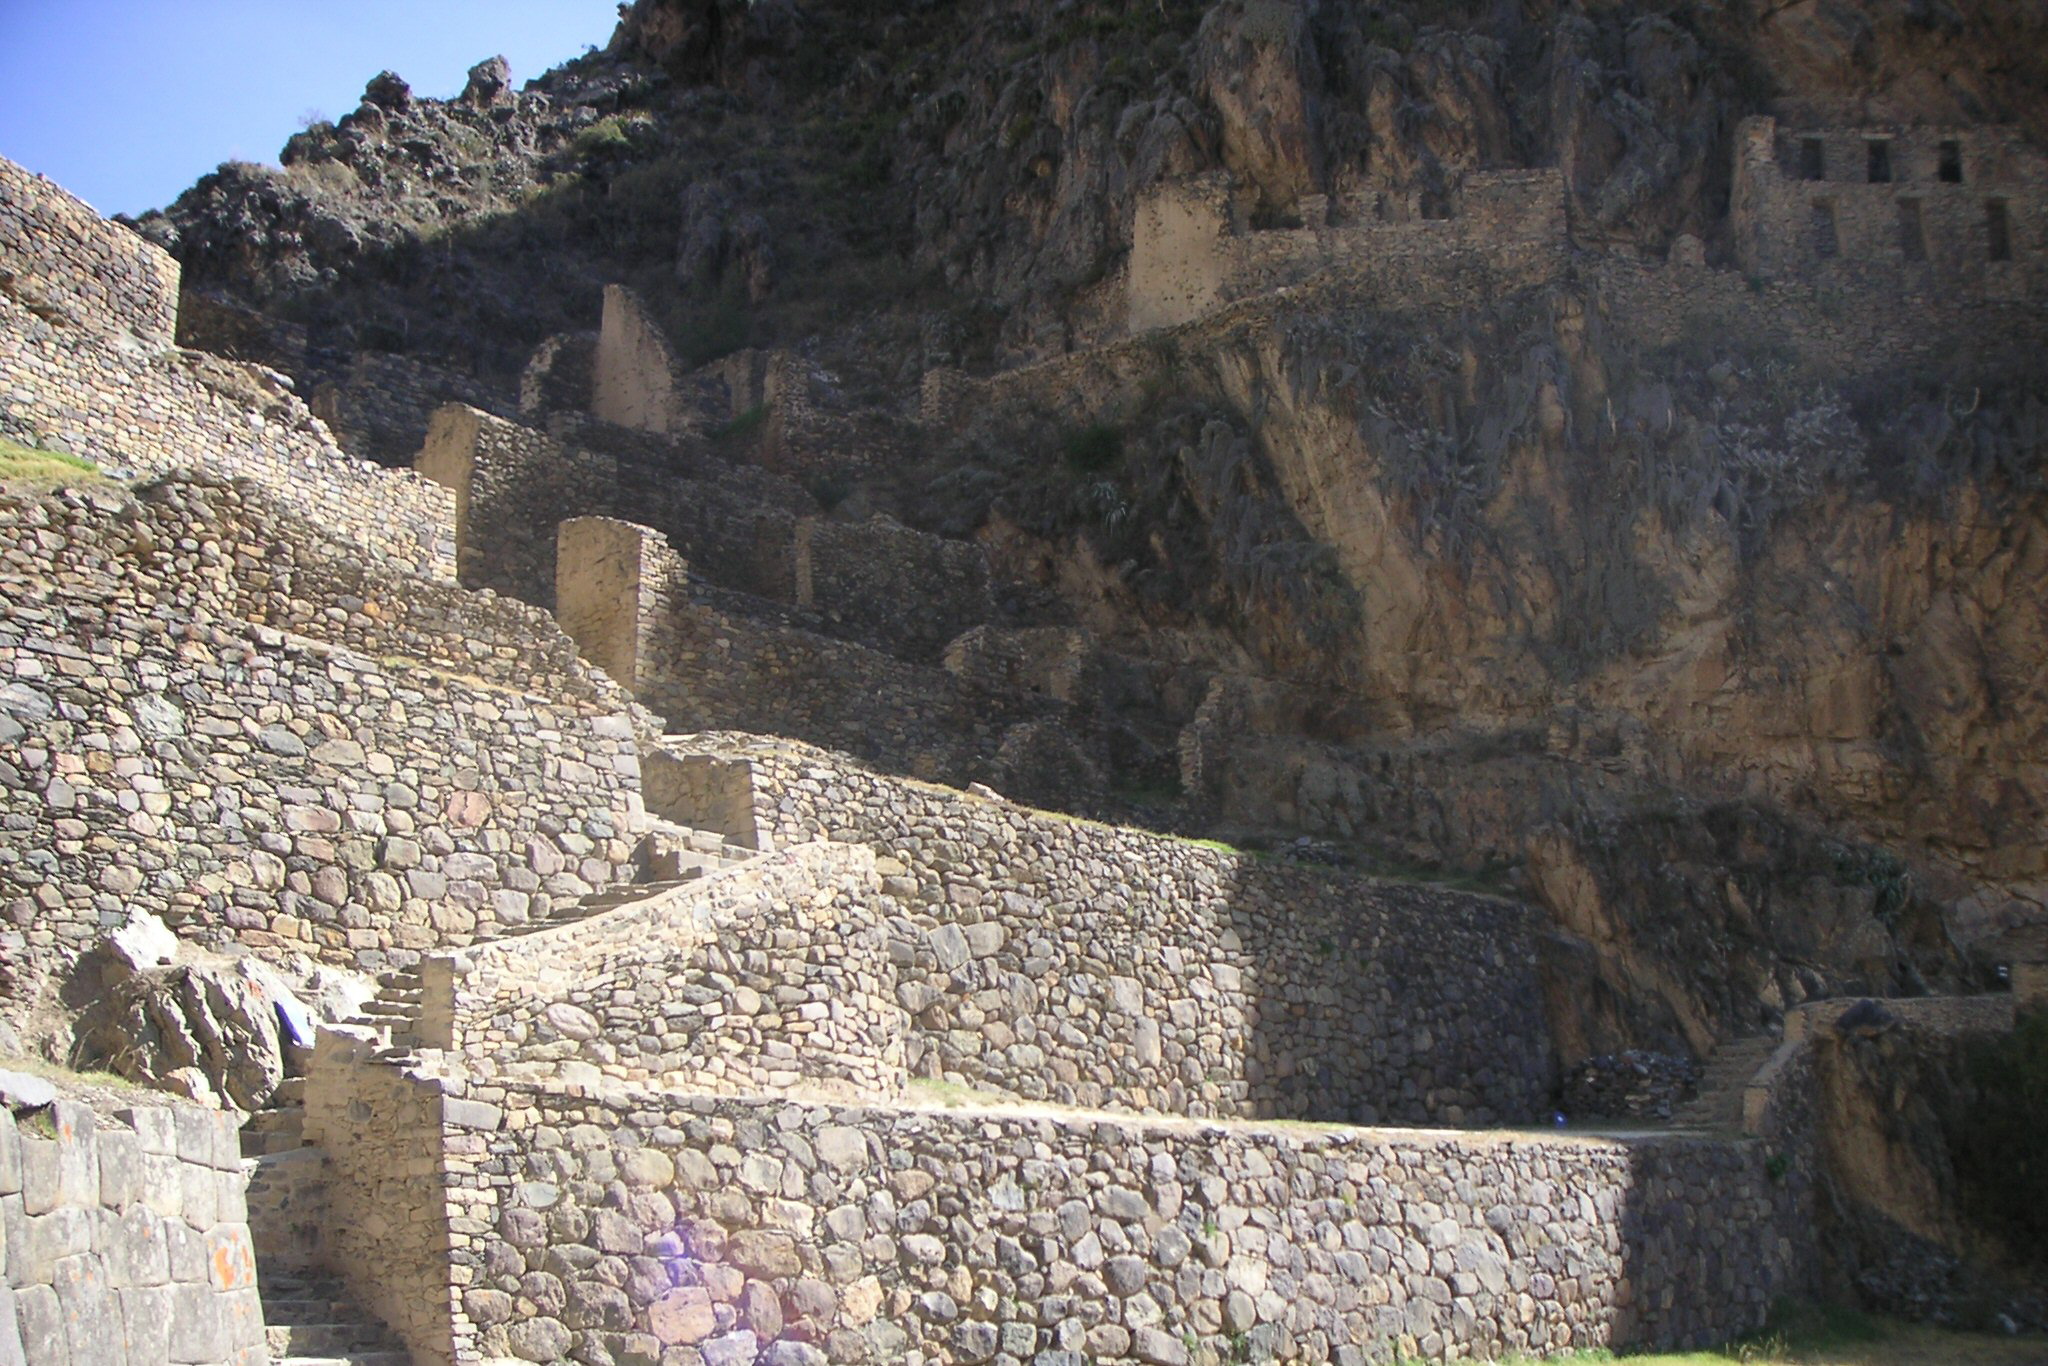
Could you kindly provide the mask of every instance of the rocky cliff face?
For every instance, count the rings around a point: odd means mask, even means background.
[[[394,348],[505,380],[543,336],[593,321],[601,281],[634,283],[694,363],[752,344],[799,347],[852,407],[896,418],[934,365],[991,371],[1117,339],[1138,200],[1172,178],[1227,172],[1250,228],[1291,226],[1331,196],[1436,219],[1479,172],[1554,166],[1562,183],[1572,265],[1559,277],[1432,306],[1305,291],[1255,324],[1178,339],[1151,389],[1096,417],[1097,443],[1040,404],[999,406],[837,497],[989,546],[1029,620],[1087,626],[1110,646],[1243,686],[1226,776],[1178,814],[1258,841],[1314,832],[1372,863],[1482,873],[1548,904],[1566,1051],[1648,1044],[1704,1049],[1810,995],[1981,983],[2048,911],[2048,674],[2046,394],[2016,342],[1926,364],[1817,365],[1763,337],[1722,331],[1651,343],[1601,283],[1606,266],[1698,253],[1712,266],[1732,261],[1731,174],[1739,119],[1774,112],[1788,125],[2006,125],[2048,136],[2048,17],[2018,0],[1697,5],[1142,0],[873,6],[787,0],[638,0],[606,49],[517,92],[487,63],[456,101],[427,101],[380,77],[357,112],[292,140],[280,169],[229,167],[141,226],[181,255],[189,284],[305,324],[315,353]]]

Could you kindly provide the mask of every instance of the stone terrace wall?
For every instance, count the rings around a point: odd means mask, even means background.
[[[884,889],[903,907],[888,921],[902,1002],[914,1018],[907,1056],[913,1075],[936,1075],[1034,1098],[1195,1114],[1462,1124],[1526,1119],[1542,1111],[1547,1093],[1547,1041],[1534,962],[1535,915],[1519,904],[1281,865],[1147,833],[1101,826],[866,771],[841,756],[783,742],[700,736],[668,743],[679,763],[706,767],[705,785],[731,788],[745,764],[754,794],[750,833],[766,848],[820,838],[871,845],[883,857]],[[722,812],[661,811],[688,824],[715,820]],[[661,792],[689,796],[691,783],[662,777]]]
[[[2005,364],[2017,350],[2048,343],[2048,311],[2038,303],[1980,298],[1926,279],[1892,279],[1861,269],[1820,277],[1746,277],[1738,272],[1646,263],[1609,257],[1588,264],[1584,273],[1604,318],[1643,348],[1702,344],[1727,348],[1715,339],[1740,338],[1745,345],[1780,345],[1823,374],[1852,375],[1892,366]]]
[[[435,617],[430,599],[350,598],[348,582],[323,595],[318,562],[299,557],[287,575],[272,553],[281,543],[318,544],[305,528],[246,519],[227,490],[165,485],[143,502],[109,486],[86,494],[0,498],[0,897],[11,923],[1,937],[9,1010],[27,1012],[43,985],[131,909],[150,909],[200,941],[306,951],[369,968],[524,922],[530,914],[628,876],[638,794],[635,724],[622,701],[575,697],[576,678],[539,665],[562,638],[516,645],[528,609],[494,621],[489,600],[468,599]],[[458,675],[389,656],[439,632],[489,649]],[[322,640],[246,622],[249,601],[288,595],[292,609],[268,613]],[[549,697],[509,689],[489,676],[549,681]]]
[[[463,582],[551,608],[557,586],[557,526],[576,517],[624,517],[656,526],[689,556],[718,567],[721,581],[737,589],[787,601],[794,597],[794,524],[808,498],[759,471],[730,471],[730,482],[694,478],[688,463],[665,464],[619,441],[624,454],[593,445],[604,433],[592,430],[576,432],[567,440],[453,404],[436,415],[418,465],[421,473],[456,492],[459,555]]]
[[[431,577],[454,577],[454,508],[447,492],[409,472],[389,472],[345,454],[279,375],[192,351],[139,354],[77,328],[51,326],[0,295],[0,410],[50,443],[108,466],[148,476],[194,467],[253,479],[305,519],[356,546],[360,555]]]
[[[137,1106],[101,1116],[80,1100],[61,1099],[43,1111],[0,1116],[0,1215],[4,1215],[6,1288],[0,1291],[0,1360],[106,1366],[190,1363],[196,1366],[262,1366],[268,1360],[244,1195],[245,1183],[233,1116],[182,1104]]]
[[[942,539],[878,517],[865,523],[843,523],[803,517],[794,526],[795,603],[815,610],[842,630],[914,658],[933,659],[958,635],[995,617],[986,552],[976,543]]]
[[[704,586],[671,580],[670,592],[644,600],[645,634],[635,692],[641,703],[666,718],[670,730],[728,729],[790,736],[855,752],[891,770],[950,782],[990,781],[1024,792],[1039,792],[1031,772],[1002,773],[996,760],[1007,731],[1034,718],[1050,718],[1059,706],[1051,701],[993,695],[971,686],[942,668],[909,662],[865,646],[738,611],[730,598]]]
[[[561,438],[455,405],[437,414],[417,468],[456,494],[458,555],[464,582],[549,607],[556,601],[556,525],[577,517],[621,517],[657,530],[701,575],[726,588],[797,609],[820,631],[856,638],[912,658],[933,659],[954,636],[994,616],[986,555],[978,545],[929,535],[882,519],[846,524],[812,515],[816,505],[797,485],[752,467],[727,467],[672,451],[667,459],[615,441],[613,451],[595,446],[610,434],[590,429]]]
[[[799,1085],[871,1096],[894,1095],[903,1088],[902,1020],[875,899],[873,854],[857,846],[817,844],[763,857],[685,887],[578,923],[425,960],[421,1037],[426,1046],[459,1053],[470,1072],[481,1077],[581,1075],[707,1092],[781,1093]]]
[[[992,1112],[913,1111],[643,1094],[600,1099],[515,1087],[484,1159],[457,1162],[455,1182],[481,1187],[464,1264],[484,1268],[462,1296],[465,1322],[480,1354],[538,1361],[644,1358],[691,1347],[707,1361],[1188,1362],[1190,1344],[1232,1359],[1326,1362],[1719,1341],[1759,1325],[1773,1296],[1805,1288],[1804,1244],[1776,1225],[1764,1154],[1756,1144],[1357,1131],[1308,1132]]]
[[[171,346],[176,328],[180,272],[176,259],[130,230],[102,219],[96,211],[49,180],[0,157],[0,294],[52,323],[109,334],[127,333],[150,349]]]
[[[344,450],[385,467],[409,466],[422,448],[433,414],[446,404],[459,403],[508,418],[518,412],[517,398],[486,381],[402,355],[364,351],[352,357],[346,373],[320,384],[311,396],[311,410],[326,423]]]
[[[1074,423],[1114,419],[1135,409],[1162,387],[1185,386],[1187,360],[1226,348],[1236,340],[1272,326],[1286,313],[1309,310],[1322,299],[1341,306],[1456,313],[1460,309],[1481,307],[1508,293],[1560,279],[1569,258],[1562,235],[1555,242],[1534,241],[1501,251],[1478,251],[1447,245],[1385,261],[1338,262],[1291,285],[1216,306],[1187,320],[1110,343],[980,378],[949,368],[927,372],[922,383],[920,419],[927,427],[958,430],[984,414],[1021,408]]]

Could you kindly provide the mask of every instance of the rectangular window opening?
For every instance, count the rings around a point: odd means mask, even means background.
[[[1986,222],[1988,259],[1994,263],[2012,260],[2011,233],[2008,206],[2004,200],[1988,200],[1986,204]]]
[[[1819,181],[1825,179],[1825,157],[1823,141],[1819,138],[1801,138],[1800,143],[1800,173],[1802,180]]]
[[[1831,258],[1837,256],[1839,247],[1834,210],[1831,201],[1817,200],[1812,203],[1811,234],[1814,254],[1821,258]]]
[[[1926,248],[1921,203],[1914,199],[1903,199],[1898,202],[1900,245],[1904,259],[1912,263],[1926,260]]]
[[[1892,179],[1891,144],[1889,140],[1873,139],[1866,142],[1867,156],[1867,179],[1869,183],[1889,183]]]
[[[1963,179],[1961,150],[1960,143],[1954,140],[1944,140],[1939,145],[1938,179],[1946,183],[1961,183]]]

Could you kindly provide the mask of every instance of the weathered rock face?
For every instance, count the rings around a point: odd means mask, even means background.
[[[374,990],[364,978],[333,968],[307,969],[304,998],[278,969],[252,958],[228,958],[191,951],[148,912],[137,912],[124,927],[105,938],[71,983],[70,994],[87,1000],[75,1030],[72,1055],[125,1077],[206,1104],[250,1112],[263,1107],[287,1075],[303,1073],[318,1025],[348,1018]]]
[[[1998,1321],[2038,1331],[2048,1320],[2048,1280],[2031,1248],[2006,1244],[1980,1217],[1985,1201],[1997,1202],[2010,1191],[1963,1190],[1970,1175],[1981,1182],[1988,1173],[1966,1173],[1957,1146],[1981,1115],[1977,1107],[1987,1080],[1970,1060],[2013,1023],[1999,1002],[1979,1000],[1977,1016],[1941,1030],[1876,1012],[1853,1011],[1820,1032],[1815,1040],[1825,1217],[1836,1257],[1864,1302],[1885,1313],[1988,1325]]]

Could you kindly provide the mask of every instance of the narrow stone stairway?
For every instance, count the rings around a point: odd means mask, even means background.
[[[1673,1128],[1725,1132],[1741,1131],[1743,1120],[1743,1096],[1748,1083],[1767,1062],[1780,1041],[1769,1034],[1729,1039],[1720,1044],[1705,1065],[1694,1097],[1677,1108],[1670,1122]]]
[[[562,905],[497,938],[515,938],[587,919],[673,890],[758,856],[755,850],[728,844],[721,835],[657,821],[644,837],[641,860],[650,880],[613,887]],[[423,980],[417,968],[387,970],[378,976],[379,991],[346,1023],[378,1029],[387,1045],[377,1056],[388,1061],[408,1060],[420,1044],[417,1028],[422,1006]]]
[[[240,1132],[242,1157],[259,1158],[303,1147],[303,1130],[305,1078],[288,1076],[276,1089],[265,1108],[252,1113]]]
[[[359,1306],[339,1280],[330,1276],[265,1276],[261,1290],[267,1344],[273,1366],[412,1366],[412,1358],[390,1327]]]

